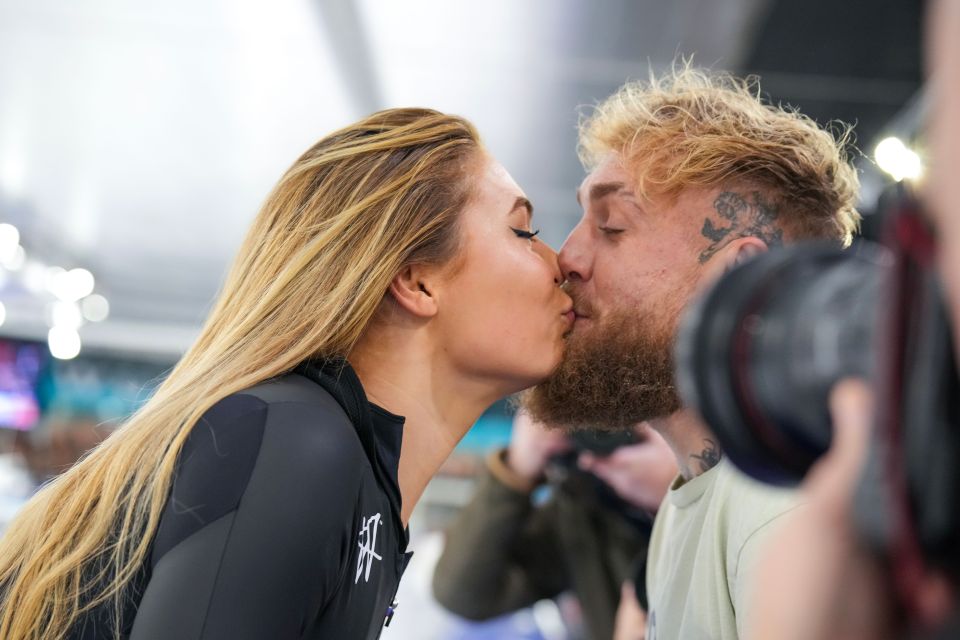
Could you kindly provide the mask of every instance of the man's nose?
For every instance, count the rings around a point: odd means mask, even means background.
[[[592,253],[590,249],[590,241],[588,231],[582,221],[571,232],[562,246],[558,257],[559,265],[565,279],[570,282],[590,280],[592,267]]]

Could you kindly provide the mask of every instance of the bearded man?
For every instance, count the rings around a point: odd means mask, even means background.
[[[847,246],[860,219],[854,207],[858,188],[857,176],[844,151],[848,130],[836,137],[796,111],[762,103],[753,83],[680,65],[662,77],[626,85],[600,105],[580,129],[580,156],[590,172],[576,193],[584,215],[563,246],[559,258],[577,314],[565,361],[551,379],[528,394],[524,403],[535,419],[547,425],[625,429],[645,420],[660,432],[674,453],[680,471],[656,517],[647,564],[647,639],[737,639],[750,614],[745,603],[758,549],[780,517],[796,505],[791,492],[763,487],[742,476],[726,461],[709,428],[681,404],[673,383],[672,349],[680,313],[699,289],[747,258],[786,242],[815,238]]]

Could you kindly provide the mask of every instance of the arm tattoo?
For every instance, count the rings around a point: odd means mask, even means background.
[[[701,473],[708,471],[719,463],[722,457],[722,450],[712,439],[706,438],[702,441],[705,443],[705,447],[700,454],[690,454],[690,458],[698,461]]]
[[[782,244],[782,230],[777,225],[779,210],[757,190],[746,194],[729,191],[724,191],[718,195],[713,204],[714,208],[721,219],[721,224],[717,224],[710,218],[705,218],[701,234],[711,241],[710,245],[700,253],[699,261],[702,265],[733,238],[756,237],[762,240],[769,246],[777,246]]]

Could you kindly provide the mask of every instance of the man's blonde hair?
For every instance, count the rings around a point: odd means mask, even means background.
[[[838,124],[836,136],[797,111],[761,102],[757,78],[740,79],[726,73],[715,73],[695,68],[683,61],[658,78],[653,72],[647,82],[629,82],[598,106],[592,114],[581,122],[579,146],[581,161],[591,170],[612,152],[620,154],[626,167],[635,175],[637,194],[648,198],[658,196],[676,197],[686,187],[727,188],[736,187],[760,190],[779,210],[778,223],[790,239],[826,238],[848,246],[861,218],[855,207],[860,182],[846,152],[852,136],[850,127]]]

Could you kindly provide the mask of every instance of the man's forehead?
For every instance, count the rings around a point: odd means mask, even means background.
[[[620,182],[626,184],[631,183],[631,176],[623,164],[619,154],[610,154],[590,171],[581,183],[580,189],[588,188],[591,184],[604,182]]]
[[[596,200],[611,194],[630,198],[634,197],[633,178],[616,158],[608,158],[587,175],[581,183],[576,193],[578,202],[583,204],[589,200]]]

